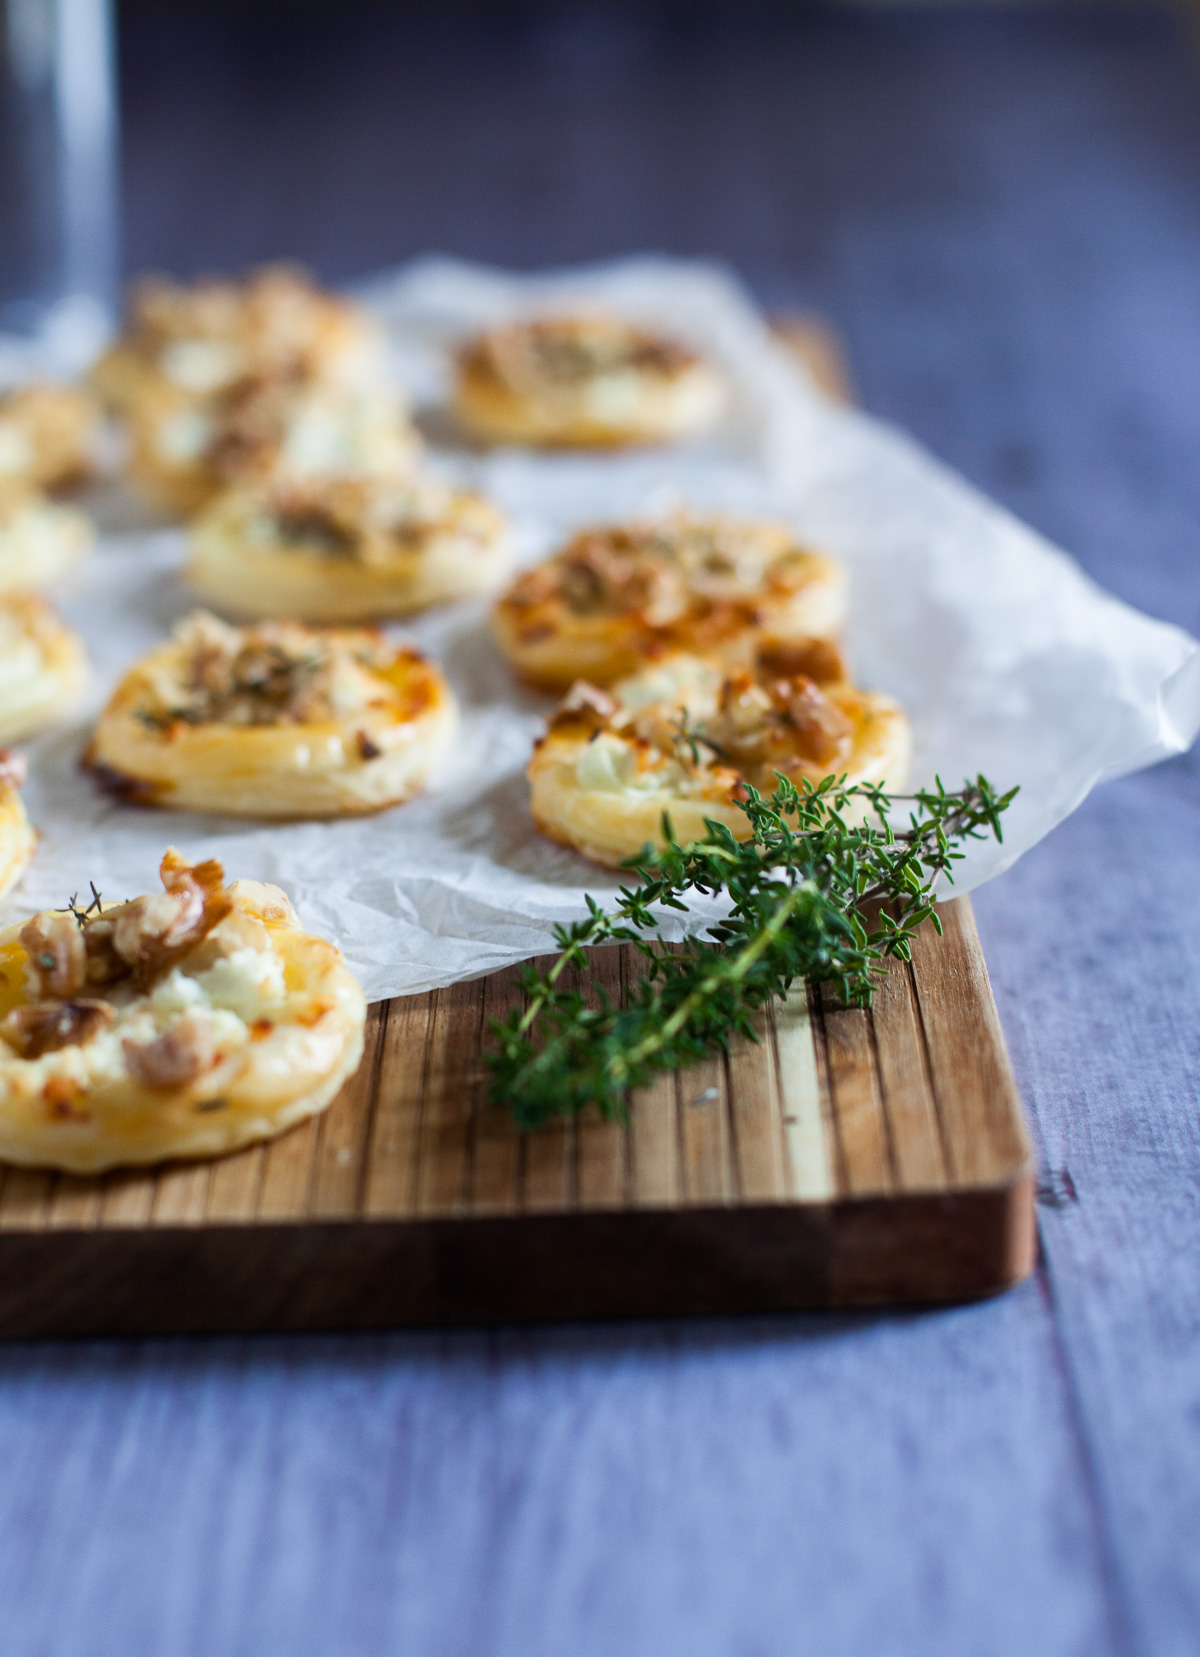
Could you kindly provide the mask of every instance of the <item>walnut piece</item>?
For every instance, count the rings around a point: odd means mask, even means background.
[[[24,785],[27,777],[27,761],[24,754],[5,749],[0,749],[0,786],[18,789]]]
[[[67,999],[82,992],[87,982],[87,953],[82,929],[71,912],[54,912],[36,916],[20,930],[19,939],[28,956],[28,980],[32,1000]]]
[[[77,998],[87,990],[131,979],[138,989],[148,989],[206,937],[231,911],[234,903],[224,886],[224,870],[214,859],[191,866],[175,850],[168,850],[159,867],[165,890],[79,919],[72,912],[51,912],[36,917],[23,927],[18,937],[28,956],[27,977],[30,1003]]]
[[[215,1046],[211,1023],[186,1014],[173,1023],[152,1042],[142,1045],[126,1039],[123,1046],[126,1063],[132,1080],[152,1089],[164,1089],[188,1086],[213,1065]]]
[[[159,871],[166,891],[137,899],[119,909],[111,919],[111,951],[129,969],[140,988],[149,987],[205,937],[232,910],[232,900],[224,887],[224,868],[214,859],[191,866],[172,848],[164,857]],[[89,932],[102,923],[91,921],[85,929]]]
[[[66,1047],[85,1044],[113,1021],[114,1011],[107,1003],[85,998],[29,1004],[12,1009],[0,1023],[0,1035],[23,1058],[31,1060]]]

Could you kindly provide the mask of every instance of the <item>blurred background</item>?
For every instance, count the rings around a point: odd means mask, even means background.
[[[285,255],[306,261],[322,278],[339,282],[431,250],[520,267],[588,260],[646,248],[716,258],[735,266],[768,307],[819,312],[840,331],[859,397],[874,411],[901,421],[970,477],[1079,555],[1107,585],[1157,614],[1200,625],[1200,591],[1182,616],[1175,559],[1195,538],[1200,506],[1200,85],[1190,13],[1157,5],[864,6],[645,0],[118,0],[123,269],[194,273]]]
[[[6,72],[0,138],[0,323],[30,326],[43,300],[80,289],[111,305],[120,274],[155,269],[186,275],[292,256],[335,283],[435,250],[526,269],[650,249],[727,261],[770,309],[819,313],[837,329],[863,403],[903,423],[973,479],[1072,550],[1121,595],[1196,628],[1200,594],[1181,603],[1171,559],[1196,538],[1200,415],[1200,82],[1191,12],[1162,5],[825,5],[636,0],[111,0],[1,1]]]

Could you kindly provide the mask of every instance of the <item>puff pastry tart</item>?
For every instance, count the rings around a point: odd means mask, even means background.
[[[724,400],[724,383],[713,366],[679,341],[614,316],[601,314],[547,317],[494,328],[469,341],[459,353],[455,399],[456,415],[469,433],[484,443],[552,447],[609,447],[662,443],[694,435],[712,426]]]
[[[823,639],[765,644],[752,671],[731,672],[720,664],[693,656],[675,655],[606,691],[582,682],[576,685],[552,720],[529,765],[534,820],[543,833],[601,863],[616,866],[650,843],[660,843],[663,812],[669,815],[675,837],[683,843],[703,837],[707,817],[726,823],[737,838],[749,838],[750,824],[736,802],[744,782],[769,793],[778,771],[800,783],[834,774],[854,781],[901,784],[909,764],[910,736],[906,715],[892,699],[851,686],[836,647]]]
[[[377,376],[383,348],[377,327],[360,308],[313,285],[302,272],[283,266],[267,266],[239,280],[203,279],[189,285],[149,277],[133,287],[121,336],[93,369],[93,382],[112,409],[128,415],[146,394],[167,390],[204,400],[250,379],[322,379],[352,384],[369,382]]]
[[[147,390],[128,414],[130,475],[155,505],[174,515],[188,517],[230,486],[257,477],[275,474],[297,483],[309,478],[406,474],[419,452],[419,442],[400,395],[384,386],[351,386],[314,379],[261,376],[246,378],[207,398],[198,398],[171,386]]]
[[[52,584],[70,571],[90,549],[94,538],[89,519],[75,508],[50,501],[25,483],[0,478],[0,593]]]
[[[34,384],[0,393],[0,479],[14,480],[36,489],[55,490],[84,482],[94,471],[99,422],[97,406],[88,394],[74,387]]]
[[[170,850],[160,866],[164,891],[123,903],[47,912],[0,934],[0,1159],[89,1174],[120,1165],[214,1156],[275,1135],[326,1107],[361,1061],[365,996],[332,943],[303,931],[285,895],[273,886],[242,880],[226,888],[220,863],[190,864]]]
[[[180,624],[171,640],[138,663],[120,683],[98,723],[84,760],[104,785],[131,801],[177,809],[271,818],[328,817],[375,811],[407,799],[420,789],[452,738],[458,715],[451,691],[437,669],[418,653],[389,645],[380,635],[366,631],[318,631],[295,624],[273,623],[239,630],[201,611]]]
[[[29,822],[20,792],[26,776],[26,765],[23,755],[0,748],[0,896],[5,895],[18,880],[30,861],[36,848],[36,835]]]
[[[61,621],[46,602],[32,593],[14,593],[0,596],[0,745],[22,740],[71,710],[83,692],[87,674],[86,656],[80,638]]]
[[[604,687],[633,672],[648,657],[679,650],[747,662],[762,636],[827,636],[836,632],[844,619],[847,593],[846,574],[838,563],[800,545],[789,528],[772,522],[719,517],[695,518],[681,515],[667,520],[594,528],[577,535],[558,556],[521,574],[493,611],[493,629],[500,647],[521,678],[538,689],[563,692],[579,677]]]
[[[430,476],[415,474],[406,478],[325,479],[302,486],[278,479],[228,493],[194,524],[187,577],[205,600],[223,610],[244,617],[292,616],[313,622],[369,621],[411,614],[435,604],[494,591],[511,569],[508,531],[502,513],[482,497],[454,490]]]

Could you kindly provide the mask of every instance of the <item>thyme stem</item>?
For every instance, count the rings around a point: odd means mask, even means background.
[[[489,1096],[526,1129],[594,1105],[607,1117],[624,1115],[628,1091],[646,1084],[656,1072],[696,1062],[737,1034],[756,1040],[754,1014],[800,979],[831,981],[846,1004],[867,1005],[886,957],[910,958],[912,934],[930,917],[940,932],[933,894],[938,877],[951,878],[964,841],[1001,835],[1000,818],[1018,791],[998,794],[982,776],[952,794],[941,785],[898,798],[869,783],[847,787],[843,778],[799,787],[782,776],[769,799],[750,788],[742,807],[749,821],[750,837],[738,841],[726,825],[709,820],[705,839],[680,846],[664,816],[662,845],[630,861],[639,884],[621,888],[616,906],[607,912],[589,895],[587,919],[555,930],[560,955],[546,973],[528,967],[520,980],[528,1005],[491,1025]],[[647,959],[647,970],[620,1007],[600,990],[597,1005],[559,984],[568,965],[587,969],[586,947],[606,941],[633,943]],[[665,950],[659,926],[663,909],[686,912],[691,893],[728,898],[728,914],[677,949]],[[912,807],[907,828],[896,829],[889,816],[901,798]]]

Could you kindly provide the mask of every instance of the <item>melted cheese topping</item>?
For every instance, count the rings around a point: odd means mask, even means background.
[[[0,478],[25,484],[36,489],[55,489],[84,480],[94,469],[98,429],[97,411],[91,398],[78,388],[36,384],[0,393]]]
[[[26,591],[0,595],[0,746],[22,740],[69,711],[78,700],[86,684],[87,664],[81,640],[63,624],[44,600]]]
[[[615,687],[611,694],[580,683],[565,701],[529,763],[533,817],[544,833],[600,862],[617,865],[649,843],[661,843],[663,813],[669,815],[676,838],[684,843],[704,836],[706,818],[722,821],[739,840],[748,837],[751,825],[737,803],[747,783],[769,794],[779,773],[815,784],[829,774],[896,786],[906,774],[911,739],[906,718],[890,698],[856,689],[846,681],[839,654],[825,640],[774,645],[761,651],[756,673],[732,673],[720,663],[682,654],[667,658]]]
[[[168,510],[189,514],[235,483],[265,476],[294,487],[319,479],[405,476],[419,452],[419,442],[401,399],[390,389],[349,386],[318,380],[261,379],[240,381],[231,390],[199,400],[174,389],[145,395],[130,415],[132,473],[146,493]]]
[[[595,446],[664,441],[697,433],[711,424],[719,412],[725,391],[715,370],[681,342],[608,314],[540,318],[491,330],[468,342],[460,352],[456,399],[458,414],[471,432],[486,442]]]
[[[126,414],[146,395],[165,389],[203,400],[254,377],[333,380],[350,386],[379,380],[383,349],[381,335],[367,314],[350,302],[317,289],[302,274],[284,267],[267,267],[239,281],[203,280],[189,286],[155,279],[145,280],[134,289],[121,338],[99,363],[93,378],[111,404]]]
[[[179,625],[172,640],[139,662],[119,685],[96,728],[86,759],[104,785],[137,802],[175,808],[269,817],[322,817],[377,810],[412,797],[449,745],[458,720],[454,699],[441,673],[417,652],[391,646],[378,634],[361,630],[316,630],[289,622],[238,629],[200,611]]]
[[[0,480],[0,593],[51,585],[74,567],[90,549],[94,536],[89,520],[76,509],[51,502],[24,485]]]
[[[845,572],[834,561],[801,545],[785,525],[763,520],[679,515],[662,520],[603,526],[579,533],[558,555],[520,575],[493,611],[493,630],[502,649],[521,677],[539,688],[562,690],[581,677],[603,686],[634,673],[648,658],[674,651],[719,655],[731,663],[745,663],[763,636],[814,637],[834,634],[845,618],[847,587]]]
[[[242,616],[295,615],[309,621],[362,621],[409,614],[435,604],[494,590],[511,568],[510,535],[500,510],[478,495],[454,489],[428,474],[386,475],[314,479],[270,478],[226,494],[194,525],[188,577],[208,601]]]
[[[284,895],[276,889],[242,881],[228,889],[231,910],[155,982],[141,991],[130,980],[87,986],[88,1006],[99,1007],[80,1038],[22,1057],[19,1028],[12,1023],[41,991],[17,927],[0,936],[0,1054],[0,1155],[7,1160],[85,1172],[168,1157],[215,1154],[272,1134],[326,1105],[359,1061],[365,1008],[361,991],[332,946],[303,932]],[[36,1006],[53,1016],[56,1002],[39,999]]]

